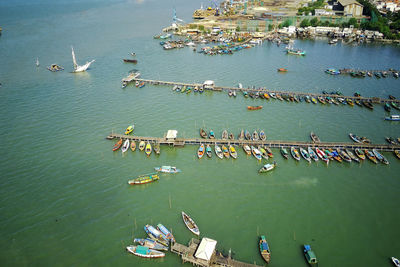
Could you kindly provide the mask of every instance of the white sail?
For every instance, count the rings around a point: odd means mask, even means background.
[[[74,70],[73,72],[81,72],[86,71],[89,67],[95,60],[89,61],[91,62],[86,62],[84,65],[80,66],[77,64],[75,55],[73,47],[71,45],[72,51],[72,56],[73,60]]]

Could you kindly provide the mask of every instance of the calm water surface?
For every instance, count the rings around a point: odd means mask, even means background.
[[[127,253],[124,248],[131,243],[133,237],[144,237],[143,225],[161,223],[172,229],[177,241],[186,244],[192,236],[180,219],[182,209],[193,216],[203,235],[218,240],[218,249],[227,251],[231,248],[236,259],[263,264],[257,248],[257,235],[266,234],[272,253],[271,266],[306,266],[301,249],[301,244],[310,243],[323,266],[391,266],[388,256],[400,257],[399,230],[400,162],[390,153],[384,154],[392,164],[385,166],[365,162],[361,164],[330,164],[298,162],[283,159],[274,149],[278,169],[260,176],[257,171],[262,165],[244,154],[240,148],[238,160],[196,159],[196,146],[182,148],[162,147],[161,155],[147,158],[141,152],[111,152],[113,142],[103,139],[112,131],[120,133],[132,122],[136,124],[135,135],[162,136],[169,129],[176,129],[183,137],[197,137],[199,127],[205,126],[219,134],[224,128],[238,134],[241,129],[264,129],[270,140],[309,140],[309,131],[315,131],[323,141],[349,141],[348,132],[369,137],[374,143],[385,143],[384,136],[400,137],[399,124],[382,121],[388,114],[378,105],[373,112],[361,107],[312,105],[228,97],[225,93],[183,94],[172,92],[170,87],[149,86],[139,89],[131,85],[122,90],[120,81],[132,68],[140,69],[143,78],[177,81],[200,82],[212,78],[218,85],[235,86],[239,81],[245,86],[265,86],[271,89],[313,92],[338,90],[349,96],[358,90],[362,95],[386,97],[389,93],[399,97],[399,80],[370,78],[360,79],[326,75],[323,71],[330,67],[349,67],[369,69],[400,68],[400,47],[368,45],[355,47],[341,44],[330,46],[324,41],[296,41],[296,45],[307,51],[306,58],[287,56],[281,47],[268,43],[230,56],[207,57],[187,48],[165,52],[152,36],[171,23],[173,6],[179,17],[190,22],[192,11],[200,6],[200,1],[88,1],[19,1],[0,1],[0,25],[4,28],[0,40],[0,126],[2,144],[0,168],[0,261],[3,266],[152,266],[180,266],[180,258],[170,253],[161,260],[143,260]],[[126,181],[138,175],[151,172],[154,166],[173,165],[184,171],[177,175],[162,175],[157,183],[130,188]],[[96,59],[88,73],[72,74],[71,45],[75,47],[78,63]],[[132,51],[136,52],[139,63],[135,65],[121,63]],[[50,73],[45,67],[55,62],[65,67],[64,72]],[[247,112],[246,105],[264,105],[261,111]],[[283,75],[275,71],[280,67],[288,68],[289,72]],[[35,68],[36,56],[42,65]]]

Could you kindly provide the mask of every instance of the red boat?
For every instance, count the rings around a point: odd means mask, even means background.
[[[250,110],[258,110],[263,108],[263,106],[247,106],[247,109]]]
[[[280,68],[279,67],[278,72],[287,72],[288,70],[284,68]]]
[[[121,139],[114,145],[112,150],[115,151],[119,149],[122,145],[123,140]]]

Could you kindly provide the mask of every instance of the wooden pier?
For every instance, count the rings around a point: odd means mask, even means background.
[[[375,97],[367,97],[359,96],[361,97],[351,96],[345,96],[333,94],[312,93],[298,92],[289,91],[269,90],[265,88],[245,88],[231,87],[219,86],[215,86],[211,89],[206,89],[213,91],[243,91],[255,93],[272,93],[282,95],[294,96],[303,97],[308,96],[317,98],[318,97],[326,97],[337,98],[339,97],[352,99],[353,101],[357,100],[362,101],[367,101],[378,104],[383,104],[392,102],[400,104],[400,99],[386,99]],[[174,82],[166,81],[135,78],[131,75],[121,81],[128,83],[134,81],[138,81],[143,82],[149,84],[157,85],[176,86],[174,85],[181,86],[191,87],[193,88],[197,86],[198,88],[204,85],[201,83],[194,83]]]
[[[322,142],[292,141],[270,140],[262,141],[244,140],[212,139],[190,138],[178,138],[171,140],[171,139],[155,137],[146,137],[112,133],[105,138],[112,140],[113,139],[128,139],[140,142],[143,141],[153,143],[159,143],[160,145],[179,146],[207,144],[212,145],[218,144],[219,145],[232,145],[241,146],[245,144],[254,146],[263,145],[271,148],[292,147],[307,147],[316,148],[314,147],[324,148],[357,149],[355,148],[373,150],[374,149],[382,151],[392,151],[400,149],[400,145],[382,144],[353,143],[337,142]]]
[[[233,259],[229,256],[227,257],[223,256],[220,252],[216,251],[213,254],[213,255],[209,261],[204,260],[194,257],[196,250],[200,243],[200,240],[192,238],[187,246],[178,243],[174,243],[171,247],[171,252],[175,253],[181,256],[183,263],[188,262],[195,266],[210,267],[222,266],[229,267],[260,267],[262,266],[247,263],[239,261]]]

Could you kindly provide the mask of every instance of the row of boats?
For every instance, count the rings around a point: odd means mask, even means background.
[[[170,245],[176,242],[175,238],[169,229],[160,223],[155,227],[146,223],[144,227],[145,231],[149,238],[135,238],[133,243],[138,243],[138,245],[130,245],[126,247],[127,251],[137,256],[145,258],[160,258],[165,256],[165,253],[161,251],[168,251]],[[183,221],[188,229],[194,234],[198,236],[201,234],[197,225],[194,221],[189,215],[182,211],[181,213]]]
[[[391,69],[387,71],[366,71],[360,70],[346,69],[342,69],[338,70],[333,68],[330,68],[324,71],[328,74],[335,75],[344,74],[348,74],[353,77],[367,77],[365,76],[380,78],[385,78],[389,77],[390,73],[394,78],[399,78],[399,74],[400,72],[395,70]]]
[[[195,87],[187,86],[181,86],[175,85],[172,90],[172,91],[184,93],[189,94],[193,91],[193,92],[198,93],[196,92],[202,93],[204,92],[204,88],[201,86],[193,86]]]
[[[133,153],[136,150],[137,146],[135,140],[125,139],[125,142],[121,137],[114,145],[112,149],[113,151],[117,151],[121,148],[122,153],[124,153],[130,149]],[[159,155],[161,151],[160,148],[160,144],[158,143],[153,144],[153,147],[150,142],[146,142],[142,140],[142,141],[139,142],[138,147],[139,151],[144,151],[147,156],[150,156],[153,150],[154,150],[155,154]]]
[[[242,129],[237,138],[239,140],[251,140],[256,141],[260,140],[265,141],[267,137],[263,129],[258,132],[255,129],[252,134],[247,130]],[[200,136],[205,139],[209,138],[210,139],[215,139],[215,134],[213,130],[210,130],[208,134],[205,129],[201,128],[200,129]],[[226,130],[223,130],[221,135],[221,139],[226,140],[234,140],[235,138],[233,133]]]

